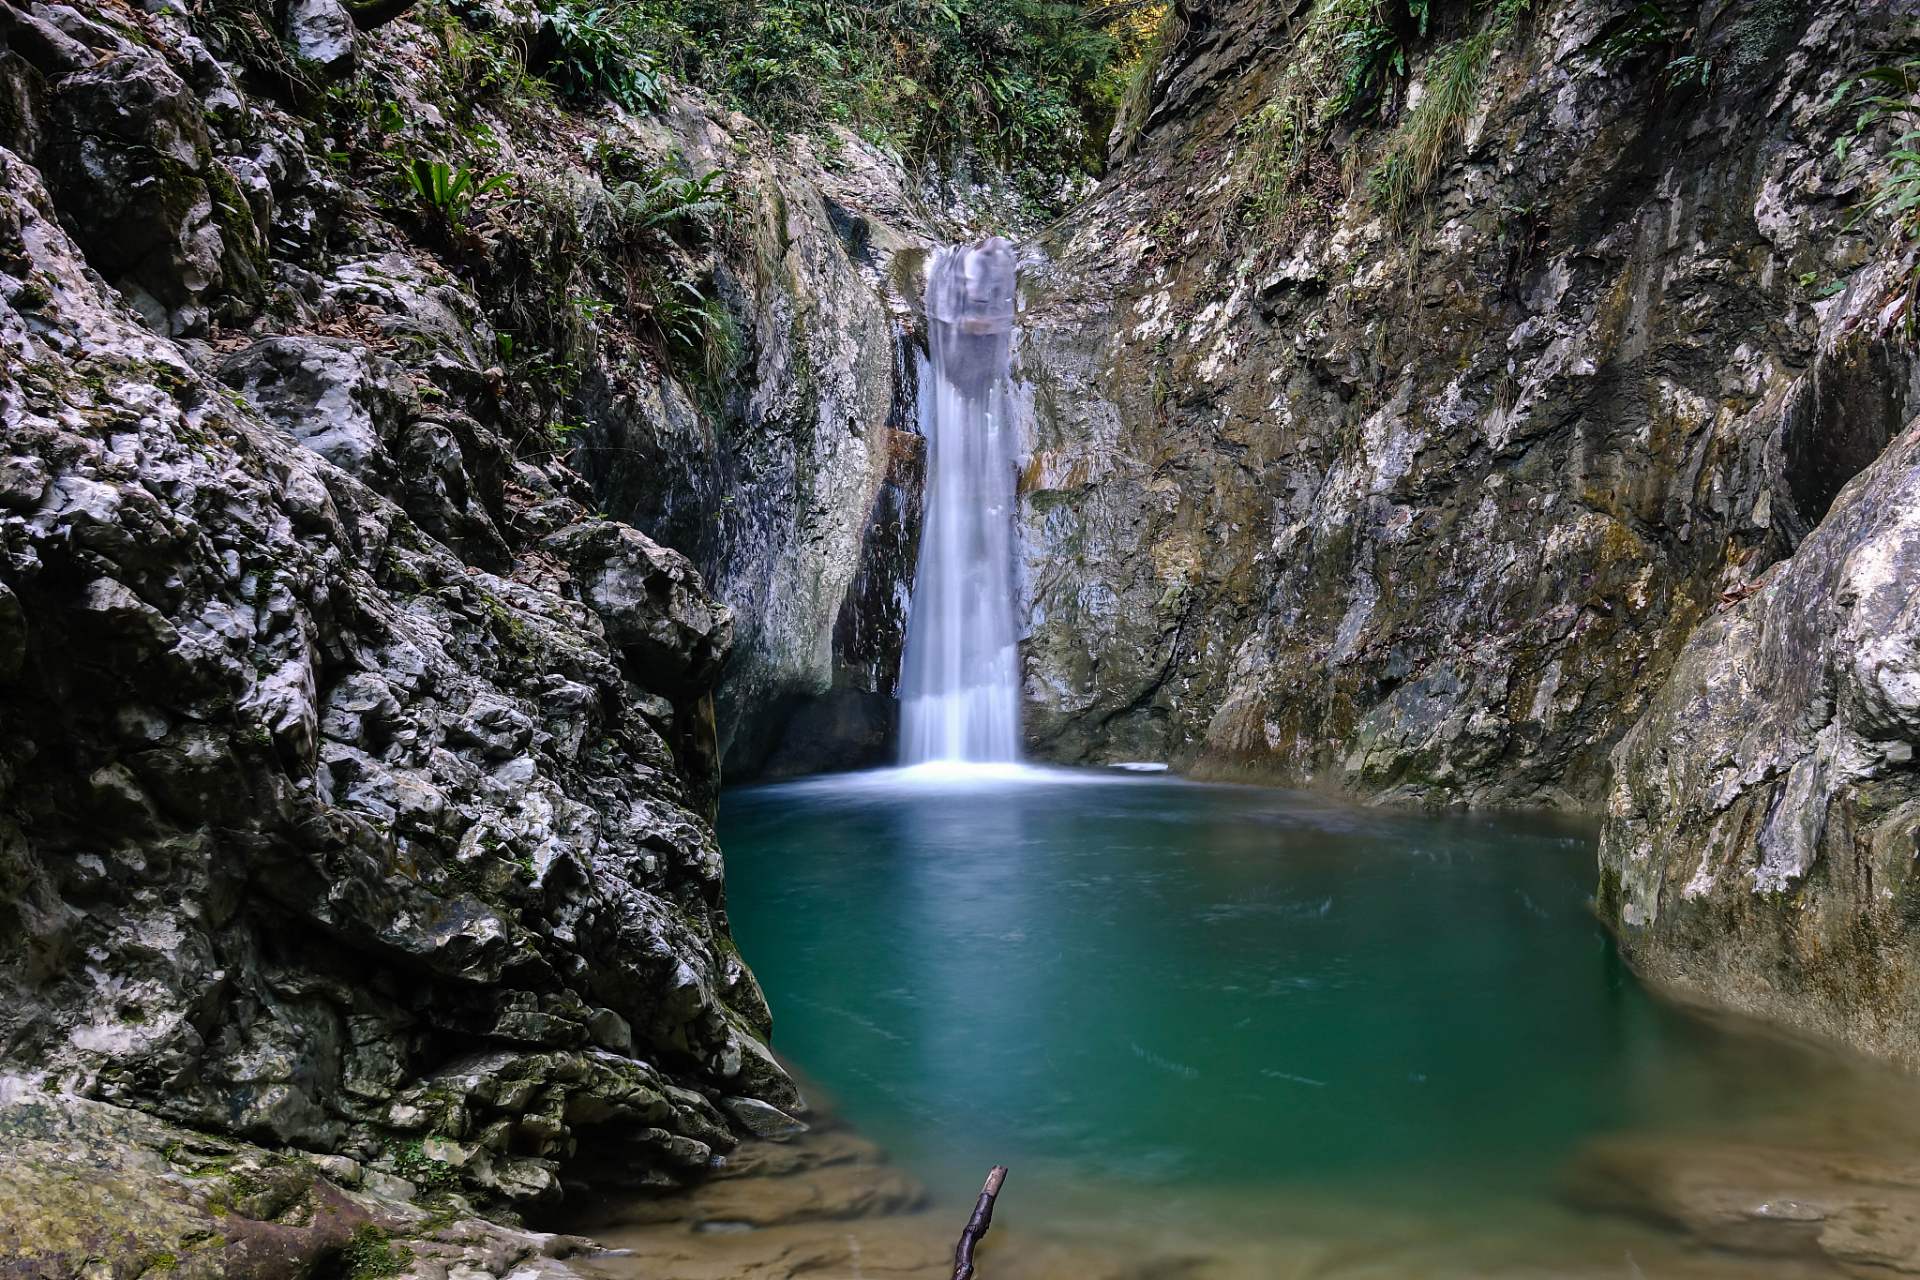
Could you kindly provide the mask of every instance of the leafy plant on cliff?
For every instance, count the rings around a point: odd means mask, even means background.
[[[579,102],[602,95],[627,108],[637,110],[659,105],[663,97],[655,57],[636,42],[644,37],[644,20],[632,5],[606,6],[584,11],[562,3],[547,16],[552,36],[552,52],[541,71],[562,95]]]
[[[312,96],[318,88],[278,36],[273,6],[253,0],[194,0],[188,9],[188,24],[194,35],[232,60],[274,92],[299,97]]]
[[[1184,5],[1162,4],[1144,8],[1124,22],[1123,53],[1102,76],[1106,93],[1115,103],[1111,159],[1124,159],[1132,150],[1152,110],[1154,89],[1166,61],[1185,38],[1189,29]]]
[[[482,179],[467,165],[451,166],[444,162],[415,158],[402,165],[401,172],[423,210],[429,217],[456,231],[466,227],[475,203],[479,198],[505,186],[508,180],[506,175],[498,174]]]
[[[1835,105],[1853,97],[1857,112],[1853,129],[1836,140],[1836,152],[1843,162],[1859,140],[1889,127],[1895,134],[1886,158],[1891,162],[1887,174],[1876,185],[1861,215],[1886,220],[1897,246],[1908,251],[1920,244],[1920,58],[1874,68],[1843,83],[1834,95]],[[1920,255],[1908,262],[1903,275],[1905,324],[1910,338],[1915,335],[1920,309]]]
[[[1712,76],[1713,61],[1703,56],[1683,54],[1678,51],[1694,36],[1694,30],[1683,17],[1668,12],[1662,5],[1651,0],[1642,0],[1610,29],[1596,46],[1596,55],[1604,66],[1619,71],[1650,61],[1658,66],[1661,86],[1670,92],[1706,87]]]
[[[1097,170],[1118,87],[1107,71],[1127,52],[1118,32],[1133,32],[1139,7],[1124,1],[1099,11],[1053,0],[887,0],[865,5],[841,0],[646,0],[635,37],[677,75],[720,95],[779,130],[793,131],[841,123],[914,162],[973,156],[1035,177]]]
[[[1244,222],[1283,244],[1304,224],[1328,217],[1342,185],[1363,181],[1370,202],[1398,223],[1434,184],[1448,155],[1464,134],[1497,48],[1514,33],[1528,10],[1531,0],[1475,0],[1443,8],[1438,0],[1331,0],[1316,10],[1295,45],[1292,61],[1273,94],[1243,121],[1239,131],[1244,147]],[[1391,125],[1368,164],[1363,139],[1348,144],[1345,166],[1335,164],[1330,151],[1336,127],[1352,130],[1376,123]],[[1462,32],[1434,46],[1426,58],[1425,92],[1414,96],[1407,84],[1420,42],[1446,31]]]
[[[708,296],[694,280],[676,279],[652,284],[649,313],[670,358],[681,367],[694,371],[709,392],[717,391],[740,355],[741,346],[736,324],[721,298]]]
[[[616,217],[632,231],[657,228],[676,233],[693,226],[710,233],[714,219],[724,217],[731,209],[731,195],[724,187],[725,175],[716,169],[696,178],[662,167],[645,169],[638,178],[618,182],[607,188],[610,206]]]
[[[1427,91],[1410,110],[1368,178],[1369,193],[1375,204],[1397,220],[1431,187],[1448,152],[1463,134],[1478,96],[1496,42],[1506,31],[1495,26],[1437,48],[1428,65]]]

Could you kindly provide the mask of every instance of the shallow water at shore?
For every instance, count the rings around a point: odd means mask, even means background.
[[[732,924],[776,1011],[776,1046],[814,1080],[816,1094],[932,1191],[931,1213],[859,1228],[945,1250],[989,1163],[1013,1166],[997,1225],[1002,1269],[1052,1256],[1060,1274],[1158,1274],[1155,1258],[1222,1275],[1750,1275],[1835,1274],[1836,1255],[1774,1231],[1781,1211],[1754,1177],[1815,1178],[1775,1148],[1869,1161],[1895,1157],[1920,1137],[1920,1097],[1910,1079],[1730,1019],[1710,1019],[1654,1000],[1621,963],[1592,913],[1593,828],[1547,816],[1438,815],[1354,808],[1295,793],[1100,772],[1002,769],[992,772],[887,771],[736,790],[722,804]],[[778,1224],[747,1240],[683,1247],[765,1251],[783,1230],[858,1241],[859,1233]],[[1712,1225],[1727,1212],[1759,1221],[1754,1239]],[[811,1269],[878,1273],[844,1256]],[[722,1264],[698,1274],[786,1274]],[[679,1274],[657,1256],[649,1273]]]

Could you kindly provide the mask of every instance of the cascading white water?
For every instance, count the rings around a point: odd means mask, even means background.
[[[908,766],[940,761],[1013,762],[1019,758],[1019,672],[1014,612],[1014,469],[1018,443],[1007,384],[1017,262],[1011,244],[995,236],[977,244],[939,250],[931,264],[925,301],[932,369],[923,389],[922,427],[929,439],[929,466],[919,554],[903,659],[902,760]]]

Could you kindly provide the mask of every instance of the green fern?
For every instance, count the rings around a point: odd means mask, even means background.
[[[479,198],[506,185],[508,176],[497,174],[481,180],[469,166],[463,164],[455,168],[443,162],[416,158],[402,165],[402,172],[420,204],[433,216],[442,219],[453,228],[464,227],[475,203]]]
[[[710,233],[714,219],[726,215],[731,207],[731,197],[723,185],[725,175],[719,170],[712,170],[697,179],[658,169],[642,175],[641,179],[619,182],[608,189],[609,198],[620,221],[634,229],[660,228],[670,231],[686,228],[691,223]]]

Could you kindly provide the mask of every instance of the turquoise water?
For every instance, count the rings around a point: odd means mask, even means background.
[[[1833,1063],[1809,1049],[1705,1021],[1652,1000],[1624,966],[1591,911],[1596,856],[1592,825],[1539,816],[1435,815],[1348,807],[1297,793],[1095,773],[1054,773],[964,784],[915,782],[894,771],[733,790],[720,815],[733,928],[776,1013],[775,1043],[854,1124],[955,1203],[996,1160],[1056,1194],[1144,1187],[1204,1199],[1208,1189],[1290,1186],[1410,1209],[1553,1198],[1557,1172],[1588,1138],[1630,1128],[1681,1132],[1757,1121],[1833,1074]]]

